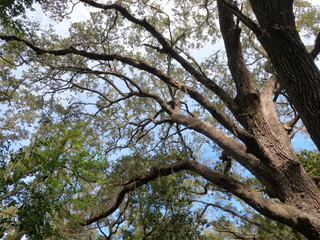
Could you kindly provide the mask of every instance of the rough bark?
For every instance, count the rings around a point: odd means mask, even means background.
[[[306,49],[300,37],[295,25],[293,10],[293,0],[268,0],[264,1],[250,0],[252,8],[259,22],[262,32],[257,37],[270,57],[272,64],[277,74],[277,78],[288,94],[290,99],[301,116],[303,122],[316,146],[320,149],[320,91],[319,87],[320,77],[320,72],[313,59],[313,56]],[[313,54],[316,55],[317,47]]]
[[[223,35],[229,63],[229,69],[237,86],[252,86],[248,87],[237,88],[238,94],[247,95],[241,102],[246,108],[251,107],[249,112],[238,112],[236,116],[254,137],[255,141],[246,144],[248,151],[260,159],[265,171],[256,176],[262,183],[268,176],[272,176],[272,181],[265,185],[270,193],[285,203],[291,204],[297,208],[312,214],[315,220],[313,226],[317,233],[309,239],[319,239],[320,196],[315,184],[308,176],[299,162],[290,143],[287,133],[276,117],[272,100],[273,87],[275,83],[275,77],[269,78],[260,94],[253,98],[248,97],[253,88],[246,70],[241,53],[240,38],[234,35],[240,31],[230,16],[232,12],[255,32],[266,51],[277,73],[276,78],[286,90],[293,103],[297,108],[308,130],[312,131],[312,138],[319,148],[319,119],[320,90],[315,86],[319,79],[319,71],[315,65],[312,58],[303,45],[295,28],[294,18],[292,8],[292,1],[251,1],[253,10],[257,16],[261,27],[254,25],[253,21],[247,18],[229,1],[218,0],[218,5],[220,20],[220,28]],[[304,228],[301,222],[300,230]]]

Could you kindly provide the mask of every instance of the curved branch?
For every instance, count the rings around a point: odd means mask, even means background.
[[[79,0],[82,2],[90,5],[90,6],[102,9],[107,10],[113,9],[121,13],[125,18],[133,23],[141,26],[147,31],[154,37],[155,37],[162,47],[162,49],[158,49],[157,51],[164,53],[175,59],[176,61],[180,63],[183,68],[192,75],[195,79],[217,95],[222,101],[226,103],[230,110],[234,110],[235,108],[234,102],[228,93],[227,93],[219,86],[213,81],[198,71],[172,47],[172,45],[164,38],[162,34],[155,29],[146,19],[140,20],[135,17],[126,9],[117,3],[113,4],[104,4],[98,3],[92,0]]]
[[[107,217],[117,210],[127,193],[134,191],[135,189],[148,183],[160,177],[168,176],[183,170],[188,170],[198,174],[212,183],[217,186],[230,192],[247,203],[249,205],[259,212],[270,218],[286,224],[298,228],[298,225],[305,221],[303,225],[308,224],[305,220],[306,219],[306,214],[290,205],[276,203],[264,198],[263,196],[254,189],[242,183],[235,179],[217,172],[210,168],[198,162],[184,159],[167,166],[159,168],[155,168],[148,174],[130,181],[123,186],[113,205],[103,213],[90,219],[84,220],[83,225],[89,225],[97,221]]]
[[[84,221],[84,225],[89,225],[99,220],[107,217],[117,210],[120,205],[124,199],[127,193],[134,191],[135,189],[148,183],[151,181],[156,179],[160,177],[167,176],[174,174],[175,172],[179,172],[182,170],[186,170],[189,162],[188,160],[182,160],[178,162],[168,166],[160,168],[153,168],[153,170],[148,174],[142,177],[139,177],[131,180],[123,184],[122,190],[120,191],[114,204],[107,210],[103,213],[99,215]]]
[[[253,174],[258,177],[260,181],[264,183],[267,182],[263,179],[266,177],[267,171],[265,174],[261,174],[261,169],[266,168],[262,164],[259,159],[258,159],[253,155],[247,152],[246,151],[246,147],[235,139],[231,137],[227,134],[221,130],[206,122],[196,118],[190,116],[186,116],[180,113],[174,113],[169,117],[175,122],[183,125],[190,129],[192,129],[199,133],[200,133],[207,137],[214,142],[221,148],[224,150],[237,161],[246,168]],[[268,179],[271,176],[267,176]]]
[[[198,174],[212,183],[223,189],[224,189],[241,199],[257,211],[262,214],[272,219],[283,223],[296,229],[308,235],[304,227],[306,223],[313,230],[312,224],[308,218],[311,219],[309,215],[290,205],[276,203],[263,197],[259,192],[252,188],[242,183],[235,179],[217,172],[210,168],[200,163],[194,161],[190,161],[188,169]]]

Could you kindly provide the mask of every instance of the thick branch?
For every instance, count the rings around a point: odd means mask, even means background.
[[[249,72],[247,68],[244,60],[240,38],[241,29],[235,24],[234,17],[230,10],[224,4],[225,0],[218,0],[219,19],[220,27],[221,32],[223,37],[228,60],[229,69],[237,88],[237,94],[240,99],[247,97],[249,93],[250,94],[257,94],[257,91],[254,85]]]
[[[320,73],[319,69],[315,63],[314,58],[318,50],[315,50],[312,55],[307,51],[296,28],[295,22],[295,18],[293,10],[293,0],[270,0],[266,1],[254,0],[250,0],[251,7],[257,18],[261,27],[265,30],[265,34],[258,38],[258,39],[266,51],[274,68],[281,86],[285,89],[291,102],[297,110],[312,139],[319,150],[320,148],[320,91],[319,87]]]
[[[122,189],[118,195],[116,200],[114,204],[107,210],[103,213],[99,215],[84,221],[84,225],[89,225],[99,220],[107,217],[117,210],[120,205],[125,197],[126,194],[130,192],[135,190],[135,189],[148,183],[153,180],[154,180],[160,177],[167,176],[171,175],[182,170],[186,170],[189,162],[188,160],[182,160],[176,163],[165,167],[159,168],[155,168],[148,174],[142,177],[139,177],[130,181],[126,182]]]
[[[206,166],[194,161],[190,161],[188,169],[198,174],[219,187],[228,191],[232,193],[245,202],[253,208],[262,214],[274,220],[278,221],[295,228],[304,233],[308,234],[304,228],[306,223],[311,225],[307,227],[313,228],[309,220],[312,219],[310,216],[290,205],[280,204],[271,201],[265,198],[255,190],[236,180],[232,178],[217,172]],[[312,229],[315,231],[317,229]],[[316,219],[313,220],[317,221]]]
[[[236,4],[234,3],[230,0],[223,0],[223,4],[224,3],[226,7],[228,7],[231,12],[245,25],[258,36],[260,36],[262,33],[263,32],[261,28],[251,19],[247,16],[243,14]]]
[[[246,168],[262,182],[266,186],[270,185],[270,180],[271,176],[268,175],[267,170],[262,173],[262,169],[265,169],[265,166],[253,155],[247,152],[245,146],[221,130],[206,122],[190,116],[186,116],[180,113],[175,113],[170,116],[173,121],[183,125],[190,129],[192,129],[202,134],[210,139],[214,142],[228,154]]]
[[[273,219],[294,227],[306,218],[305,214],[290,205],[278,204],[266,199],[255,190],[253,188],[249,187],[235,179],[224,175],[198,162],[189,160],[180,160],[179,162],[160,168],[155,168],[148,174],[142,177],[136,178],[135,180],[131,181],[124,186],[118,195],[114,204],[107,210],[103,213],[97,216],[84,221],[84,225],[89,225],[103,218],[105,218],[115,212],[122,202],[126,194],[160,177],[172,175],[183,170],[189,170],[198,174],[206,179],[215,185],[232,193],[244,201],[259,212]]]
[[[290,152],[294,152],[291,146],[291,144],[289,138],[288,133],[278,119],[272,98],[276,85],[277,81],[275,76],[272,76],[267,79],[263,88],[261,91],[261,102],[263,114],[266,120],[266,121],[270,126],[272,128],[273,132],[277,134],[277,136],[276,137],[281,141],[279,142],[285,143],[282,145],[288,147]]]

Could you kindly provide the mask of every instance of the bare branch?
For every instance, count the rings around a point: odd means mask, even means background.
[[[246,236],[241,233],[236,232],[235,230],[231,229],[228,227],[224,225],[220,224],[217,226],[215,226],[217,231],[222,233],[226,233],[230,234],[235,238],[233,239],[248,240],[254,240],[256,239],[254,235],[252,236]]]
[[[229,208],[224,207],[218,204],[206,202],[199,200],[194,199],[194,200],[191,201],[201,203],[207,206],[204,208],[207,209],[208,207],[212,207],[220,209],[224,211],[225,212],[229,213],[234,216],[249,223],[263,228],[263,226],[258,222],[256,222],[249,218],[244,216]],[[263,229],[266,230],[268,229]]]
[[[222,0],[222,1],[229,9],[234,15],[238,17],[244,25],[245,25],[258,36],[260,36],[263,32],[263,30],[251,19],[247,16],[243,14],[236,4],[230,0]]]

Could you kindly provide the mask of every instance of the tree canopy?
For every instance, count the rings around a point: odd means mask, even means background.
[[[1,127],[0,138],[0,236],[6,239],[194,239],[320,239],[319,149],[320,145],[320,72],[316,62],[320,49],[320,20],[319,7],[305,0],[244,0],[134,1],[58,0],[54,1],[6,1],[0,8],[1,27],[0,74]],[[26,9],[31,8],[33,3],[51,19],[47,24],[25,14]],[[291,143],[302,136],[310,139],[316,148],[310,151],[300,139],[299,147]]]
[[[0,3],[0,18],[2,22],[3,25],[12,29],[19,33],[22,33],[23,29],[22,28],[21,21],[18,20],[17,17],[25,13],[27,9],[32,9],[32,4],[36,2],[40,2],[40,0],[18,0],[20,1],[14,0],[1,0]]]

